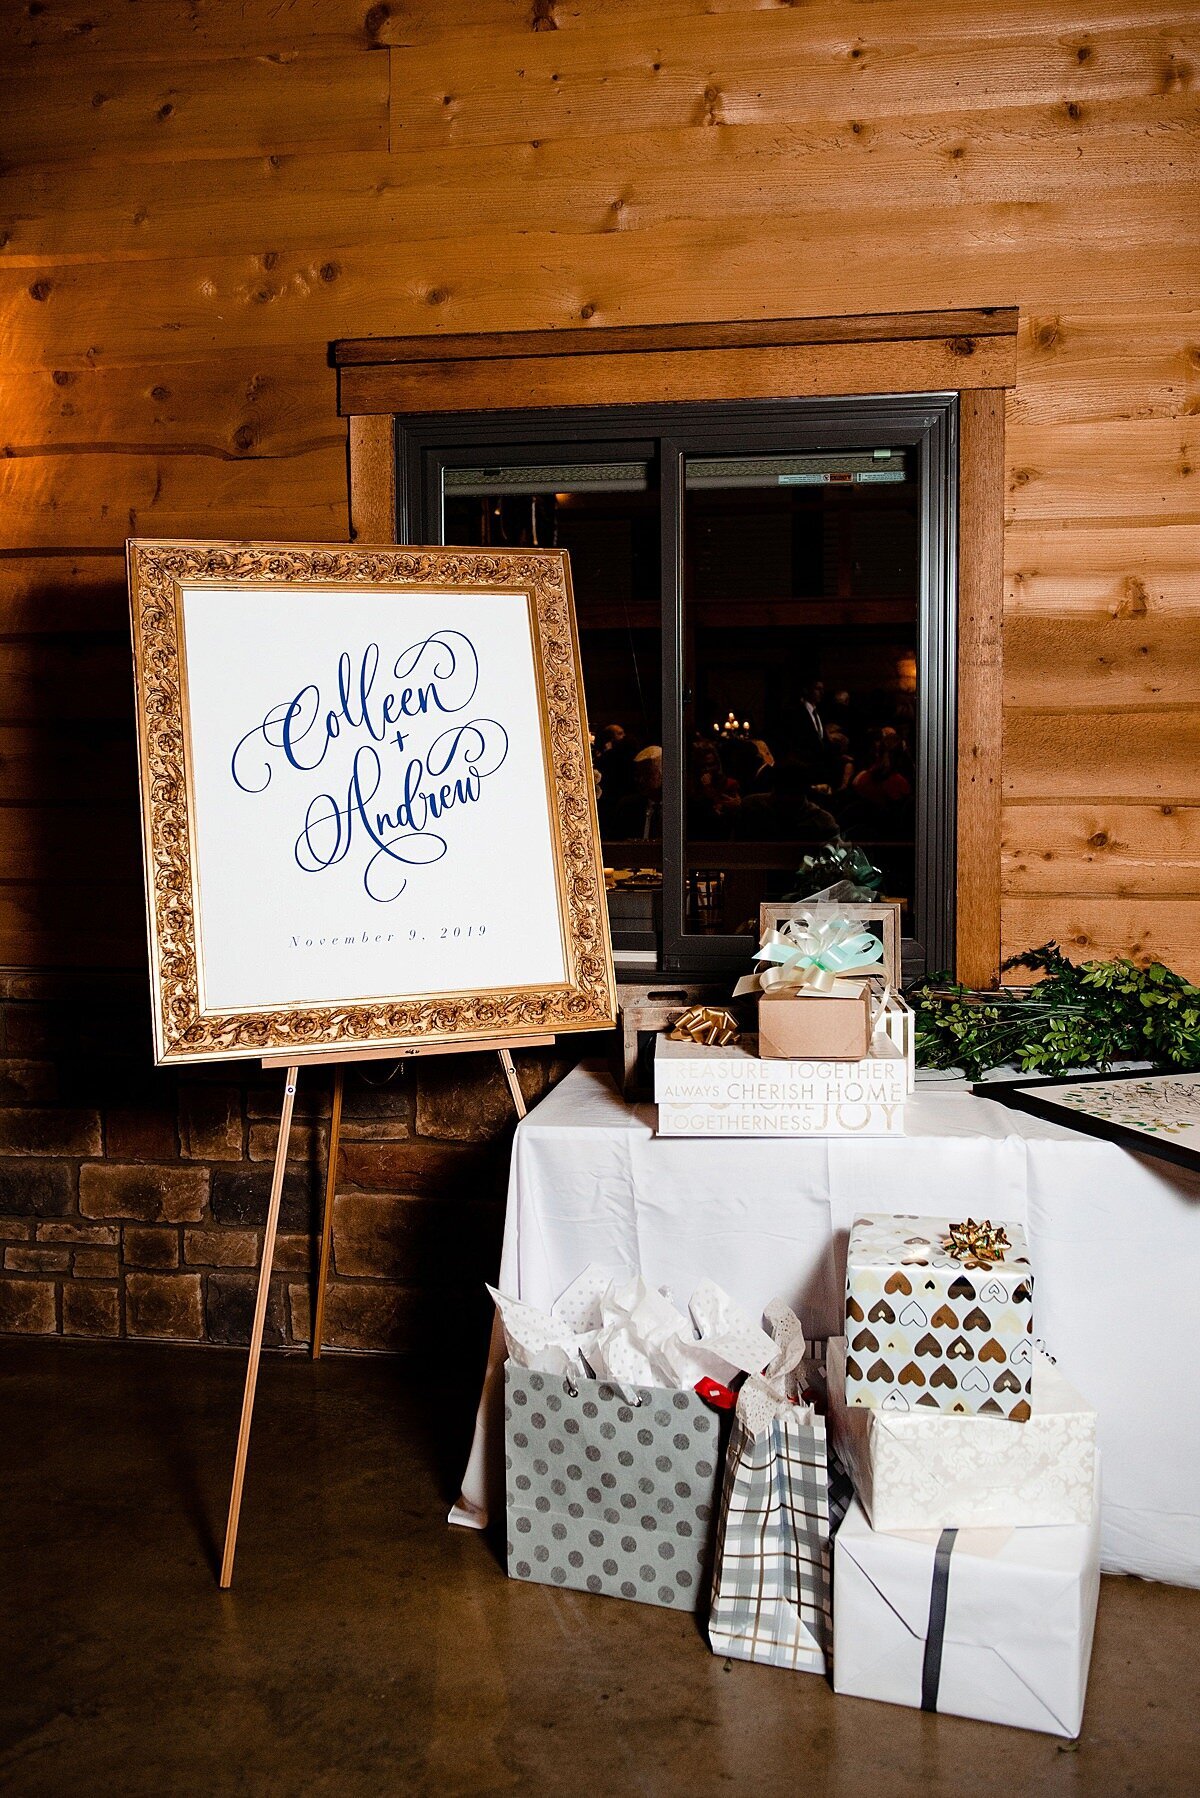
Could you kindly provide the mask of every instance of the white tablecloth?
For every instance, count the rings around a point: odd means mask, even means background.
[[[700,1279],[711,1276],[754,1315],[777,1293],[795,1306],[810,1337],[842,1332],[845,1243],[849,1224],[860,1210],[983,1216],[1025,1222],[1035,1265],[1035,1331],[1070,1380],[1098,1408],[1103,1470],[1103,1559],[1106,1569],[1200,1587],[1200,1176],[958,1091],[919,1089],[907,1106],[904,1138],[658,1139],[653,1106],[626,1104],[604,1071],[578,1067],[518,1127],[514,1142],[499,1287],[545,1309],[590,1261],[668,1287],[683,1306]],[[457,1522],[481,1520],[502,1452],[494,1419],[496,1339]]]

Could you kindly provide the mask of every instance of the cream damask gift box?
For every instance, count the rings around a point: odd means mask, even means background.
[[[846,1340],[830,1339],[827,1352],[828,1422],[839,1457],[851,1473],[858,1497],[874,1529],[883,1531],[1086,1524],[1092,1517],[1096,1478],[1096,1414],[1046,1356],[1034,1350],[1031,1419],[1019,1430],[1005,1418],[955,1416],[928,1410],[889,1414],[845,1405]]]
[[[951,1254],[950,1238],[971,1240],[970,1232],[944,1218],[862,1213],[852,1224],[847,1252],[846,1355],[845,1391],[847,1404],[901,1415],[915,1409],[997,1417],[1023,1422],[1029,1418],[1032,1364],[1033,1277],[1024,1230],[1014,1223],[1000,1226],[1009,1243],[1001,1258],[988,1260],[982,1251]]]

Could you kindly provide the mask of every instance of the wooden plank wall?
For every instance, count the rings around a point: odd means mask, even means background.
[[[1075,952],[1157,954],[1200,977],[1200,256],[1197,249],[1197,10],[1192,0],[858,0],[240,0],[4,0],[0,13],[0,964],[137,963],[143,951],[121,549],[127,533],[338,539],[347,533],[346,450],[326,348],[334,337],[1020,305],[1019,381],[1007,413],[1003,930],[1007,951],[1055,934]]]

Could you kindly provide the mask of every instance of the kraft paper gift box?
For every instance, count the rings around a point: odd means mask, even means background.
[[[909,1530],[1086,1524],[1092,1515],[1096,1478],[1096,1412],[1071,1386],[1048,1357],[1034,1350],[1031,1419],[1017,1429],[1005,1418],[956,1416],[929,1410],[890,1413],[846,1406],[844,1394],[846,1343],[834,1337],[827,1348],[828,1422],[839,1460],[850,1470],[860,1503],[875,1530]]]
[[[887,961],[887,951],[881,938],[861,927],[862,920],[845,917],[836,906],[803,907],[772,924],[767,906],[761,912],[762,937],[753,957],[759,966],[736,982],[733,997],[758,993],[759,1052],[762,1057],[787,1059],[826,1058],[860,1060],[869,1053],[873,1030],[871,989],[860,976],[879,977],[878,963]],[[886,975],[888,992],[898,977],[894,954]],[[872,908],[886,914],[891,907]]]
[[[1073,1737],[1081,1728],[1099,1585],[1099,1506],[1086,1524],[1061,1527],[892,1533],[872,1530],[859,1503],[851,1506],[835,1539],[833,1681],[835,1692]]]
[[[898,1414],[924,1410],[1025,1421],[1030,1415],[1034,1278],[1022,1227],[1004,1223],[1010,1246],[1003,1258],[987,1266],[973,1255],[957,1260],[943,1244],[952,1226],[945,1218],[863,1213],[852,1224],[847,1252],[846,1354],[846,1404]]]
[[[525,1369],[508,1362],[505,1368],[505,1437],[508,1576],[694,1612],[705,1594],[721,1464],[718,1417],[693,1391],[622,1385]]]
[[[760,1058],[790,1060],[820,1059],[857,1061],[869,1056],[873,1033],[871,991],[865,981],[838,980],[830,992],[791,992],[784,990],[765,992],[758,1000],[759,1052]]]

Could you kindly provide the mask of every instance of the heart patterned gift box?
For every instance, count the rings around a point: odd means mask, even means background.
[[[901,1415],[915,1409],[1025,1421],[1031,1416],[1033,1277],[1024,1230],[1019,1225],[959,1224],[937,1217],[860,1214],[852,1224],[847,1253],[846,1350],[846,1404]]]

